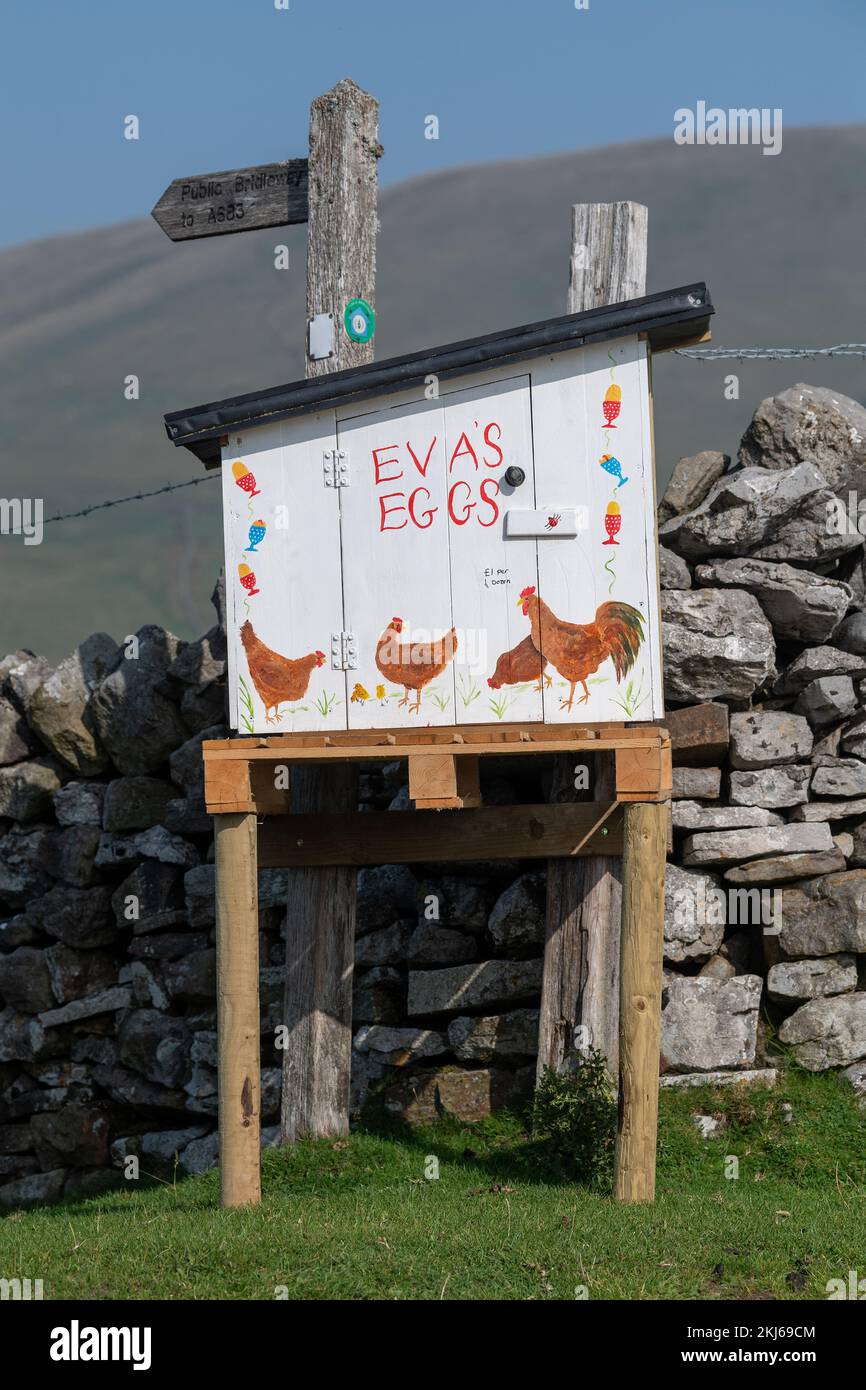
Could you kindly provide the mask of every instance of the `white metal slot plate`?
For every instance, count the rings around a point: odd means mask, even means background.
[[[507,537],[560,537],[573,538],[586,528],[586,520],[581,524],[581,509],[576,507],[549,507],[535,510],[511,508],[507,511],[505,533]]]

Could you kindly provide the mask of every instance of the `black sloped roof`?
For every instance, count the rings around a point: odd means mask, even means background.
[[[646,334],[653,350],[675,348],[706,333],[713,307],[706,285],[702,282],[583,312],[522,326],[342,371],[165,414],[167,435],[175,445],[187,447],[211,468],[220,462],[220,439],[231,430],[249,428],[334,406],[354,403],[422,383],[428,375],[449,379],[491,367],[576,348],[594,342],[635,334]]]

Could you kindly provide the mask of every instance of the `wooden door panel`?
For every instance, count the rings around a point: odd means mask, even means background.
[[[517,604],[523,586],[537,583],[536,541],[530,537],[506,535],[506,514],[512,506],[531,512],[535,504],[533,449],[529,378],[524,376],[443,396],[449,509],[453,620],[461,641],[454,665],[458,722],[480,723],[542,720],[541,662],[531,645],[529,624]],[[504,480],[508,467],[520,468],[526,476],[516,487]]]
[[[304,731],[347,727],[345,673],[330,666],[330,635],[344,625],[341,576],[339,496],[323,484],[323,449],[336,445],[332,412],[235,436],[223,454],[223,479],[229,672],[232,724],[241,734]]]
[[[453,658],[443,415],[440,402],[424,400],[338,421],[339,446],[349,457],[350,486],[340,489],[345,622],[356,641],[357,668],[347,673],[349,728],[390,727],[451,724],[455,719]],[[384,672],[376,663],[380,640],[394,618],[401,620],[402,630],[389,644]]]
[[[538,594],[549,610],[547,634],[540,637],[554,672],[553,684],[544,693],[544,718],[547,723],[657,718],[662,715],[654,537],[652,452],[648,423],[645,348],[635,337],[540,361],[532,373],[538,507],[572,505],[582,509],[583,525],[574,540],[538,541]],[[561,624],[578,626],[573,633]]]

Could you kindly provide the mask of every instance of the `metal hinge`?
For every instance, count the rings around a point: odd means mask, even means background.
[[[331,668],[337,670],[357,670],[357,644],[355,634],[344,631],[331,633]]]
[[[348,487],[350,482],[349,457],[347,451],[340,449],[324,450],[323,457],[324,482],[326,487]]]

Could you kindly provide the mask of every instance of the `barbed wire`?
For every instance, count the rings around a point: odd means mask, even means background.
[[[203,482],[218,479],[221,475],[219,471],[206,473],[200,477],[169,485],[146,492],[140,492],[123,497],[96,503],[77,511],[64,514],[57,514],[44,520],[43,526],[54,522],[85,517],[96,511],[109,508],[130,502],[143,500],[199,484]]]
[[[783,361],[804,358],[847,356],[866,357],[866,344],[850,343],[826,347],[799,347],[787,348],[783,347],[703,348],[686,348],[674,349],[674,354],[695,360],[754,360],[763,359]]]
[[[768,360],[785,361],[803,358],[827,358],[847,356],[866,358],[866,343],[848,343],[824,347],[766,347],[752,346],[736,348],[686,348],[674,349],[674,355],[700,361],[734,360]],[[200,477],[142,492],[93,504],[77,511],[55,515],[46,519],[43,524],[87,517],[97,511],[162,495],[221,477],[218,469]]]

